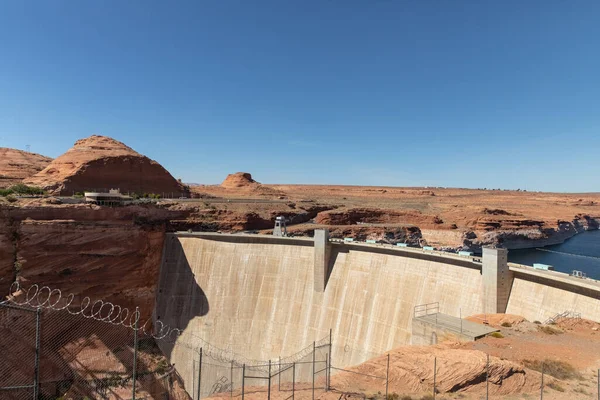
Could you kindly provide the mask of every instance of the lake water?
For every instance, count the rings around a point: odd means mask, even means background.
[[[533,265],[533,263],[541,263],[554,266],[556,271],[570,273],[574,270],[579,270],[585,272],[588,277],[600,280],[600,230],[588,231],[577,235],[561,244],[557,245],[543,247],[539,250],[533,249],[509,250],[508,258],[510,263],[511,262],[527,265]]]

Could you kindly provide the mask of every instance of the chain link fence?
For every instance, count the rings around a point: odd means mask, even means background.
[[[391,377],[389,353],[386,368],[378,368],[376,373],[366,373],[355,368],[347,368],[332,363],[332,349],[343,354],[336,355],[336,359],[344,361],[346,353],[365,360],[374,358],[377,354],[361,351],[358,344],[340,343],[333,347],[332,333],[293,355],[265,361],[251,360],[227,350],[221,349],[193,335],[184,336],[180,330],[167,327],[158,322],[152,327],[148,320],[142,325],[138,310],[133,312],[114,304],[98,300],[93,303],[88,297],[76,302],[73,295],[64,297],[60,291],[34,285],[26,291],[14,284],[11,292],[16,294],[0,304],[0,399],[13,400],[29,399],[40,400],[96,399],[109,400],[198,400],[210,397],[246,399],[251,398],[286,400],[319,398],[329,390],[344,398],[365,397],[365,393],[353,392],[343,384],[331,385],[331,376],[339,373],[365,380],[377,389],[381,399],[394,399],[398,396],[389,390]],[[176,343],[191,353],[191,379],[184,380],[164,355],[163,348]],[[437,398],[440,389],[438,360],[434,357],[431,367],[432,374],[431,397]],[[488,354],[484,372],[485,398],[489,398],[490,384],[490,360]],[[543,398],[544,390],[551,382],[545,381],[546,367],[542,362],[539,397]],[[600,399],[600,370],[596,382]]]
[[[11,292],[18,294],[0,303],[0,350],[2,357],[0,364],[0,398],[9,400],[32,399],[36,400],[73,399],[165,399],[186,400],[190,398],[185,391],[177,372],[163,355],[156,342],[161,339],[148,333],[140,323],[139,311],[131,312],[118,306],[100,301],[92,302],[87,297],[76,303],[74,295],[63,297],[60,291],[34,285],[25,292],[14,283]]]
[[[224,394],[244,398],[249,391],[256,393],[264,392],[269,399],[272,391],[289,391],[292,397],[299,391],[307,391],[317,396],[328,388],[331,361],[331,334],[291,356],[268,361],[251,360],[227,350],[221,349],[193,335],[182,337],[182,331],[163,325],[159,320],[152,326],[151,319],[142,324],[139,313],[102,300],[93,301],[87,297],[78,300],[74,295],[64,296],[60,290],[34,285],[26,290],[13,283],[8,300],[0,303],[0,350],[3,359],[0,363],[0,398],[9,400],[32,399],[37,400],[98,399],[128,399],[195,400]],[[192,353],[192,379],[184,380],[165,356],[162,350],[176,343]]]

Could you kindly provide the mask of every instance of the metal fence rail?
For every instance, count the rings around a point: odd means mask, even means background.
[[[428,303],[414,306],[413,313],[413,317],[416,318],[433,314],[435,314],[439,313],[440,308],[439,306],[439,302],[435,302],[431,303]]]

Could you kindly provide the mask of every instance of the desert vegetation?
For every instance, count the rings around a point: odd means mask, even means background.
[[[13,195],[44,195],[45,191],[38,187],[34,186],[30,186],[20,183],[5,189],[0,189],[0,196],[7,197]]]

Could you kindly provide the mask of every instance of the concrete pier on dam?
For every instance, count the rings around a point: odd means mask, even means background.
[[[197,366],[196,348],[207,343],[236,359],[240,356],[245,360],[274,360],[294,354],[332,333],[331,364],[337,367],[354,365],[399,346],[410,344],[414,307],[426,303],[439,303],[439,312],[454,317],[486,313],[508,313],[521,315],[530,320],[543,320],[566,310],[576,310],[584,318],[600,321],[600,285],[595,281],[572,278],[564,274],[537,271],[507,263],[507,251],[502,249],[484,249],[482,262],[476,262],[473,258],[394,246],[330,242],[326,230],[315,230],[315,238],[293,238],[253,235],[206,233],[168,233],[164,246],[154,319],[182,331],[181,335],[173,345],[159,344],[176,368],[187,386],[192,387]]]

